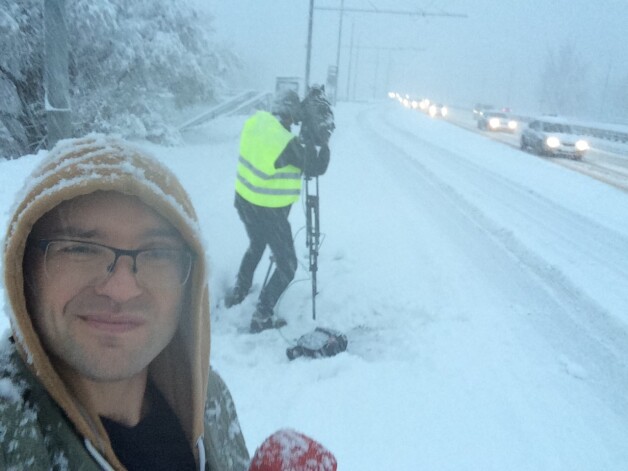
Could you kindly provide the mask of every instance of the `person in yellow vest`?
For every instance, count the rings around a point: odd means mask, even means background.
[[[329,164],[330,152],[328,145],[324,144],[317,149],[314,145],[305,146],[291,131],[291,126],[301,121],[301,103],[295,90],[287,90],[276,94],[270,112],[258,111],[245,122],[240,141],[240,153],[237,170],[235,204],[240,218],[244,224],[250,243],[243,257],[235,284],[225,297],[224,304],[228,308],[242,302],[248,294],[252,284],[253,276],[267,245],[271,249],[276,267],[267,284],[262,289],[251,321],[250,332],[255,333],[285,325],[286,321],[275,316],[273,309],[279,298],[295,276],[297,261],[291,227],[288,218],[291,205],[298,200],[301,192],[302,176],[315,177],[324,174]]]

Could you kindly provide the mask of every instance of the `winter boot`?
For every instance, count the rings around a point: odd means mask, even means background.
[[[284,327],[287,323],[285,319],[281,318],[275,316],[272,309],[263,309],[258,306],[252,317],[250,328],[250,333],[259,333],[268,329]]]
[[[230,308],[241,303],[246,297],[248,293],[248,290],[243,290],[240,286],[236,285],[227,293],[224,299],[224,304],[226,308]]]

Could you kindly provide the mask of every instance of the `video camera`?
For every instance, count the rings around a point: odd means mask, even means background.
[[[300,135],[302,141],[307,144],[312,144],[316,146],[322,146],[327,144],[333,131],[335,128],[334,117],[330,102],[327,98],[325,92],[324,85],[312,85],[309,89],[307,94],[301,103],[301,117],[302,121]]]

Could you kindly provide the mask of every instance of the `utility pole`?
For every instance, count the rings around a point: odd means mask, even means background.
[[[356,87],[357,81],[359,74],[360,49],[360,45],[359,47],[360,41],[358,37],[358,45],[356,48],[355,53],[354,78],[352,82],[352,91],[351,98],[354,102],[356,98]]]
[[[354,23],[352,23],[351,34],[350,47],[349,62],[347,72],[347,79],[346,100],[349,101],[350,99],[350,91],[351,79],[352,65],[353,51],[354,29]]]
[[[339,68],[340,58],[341,44],[342,30],[344,7],[344,0],[341,0],[341,3],[339,19],[339,25],[337,45],[336,64],[336,84],[334,94],[334,106],[336,103],[338,94],[339,74],[340,70]]]
[[[376,60],[374,76],[372,92],[372,96],[374,100],[377,96],[377,88],[379,75],[379,71],[380,53],[378,50],[376,53]]]
[[[69,52],[67,28],[65,18],[65,0],[44,0],[44,26],[45,30],[44,63],[44,82],[45,106],[47,121],[47,145],[50,150],[59,140],[71,137],[72,133],[71,116],[69,97]]]
[[[307,46],[306,61],[305,82],[305,93],[306,95],[309,88],[310,72],[311,60],[312,40],[313,20],[314,4],[314,0],[310,0],[309,13],[308,29]]]

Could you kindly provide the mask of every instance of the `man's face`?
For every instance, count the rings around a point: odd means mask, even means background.
[[[177,328],[182,308],[184,286],[179,279],[157,285],[152,281],[154,273],[141,272],[143,265],[137,264],[138,273],[133,273],[133,257],[120,255],[111,274],[97,280],[77,275],[84,268],[70,263],[64,258],[71,254],[85,252],[85,247],[63,249],[59,256],[63,263],[57,263],[52,254],[53,247],[49,246],[47,252],[34,247],[30,247],[26,265],[27,292],[31,317],[45,347],[55,362],[81,376],[97,382],[117,381],[130,378],[142,372],[169,343]],[[96,192],[61,204],[41,219],[33,229],[32,240],[57,239],[100,244],[121,249],[184,249],[184,244],[179,234],[168,222],[138,199],[115,192]]]

